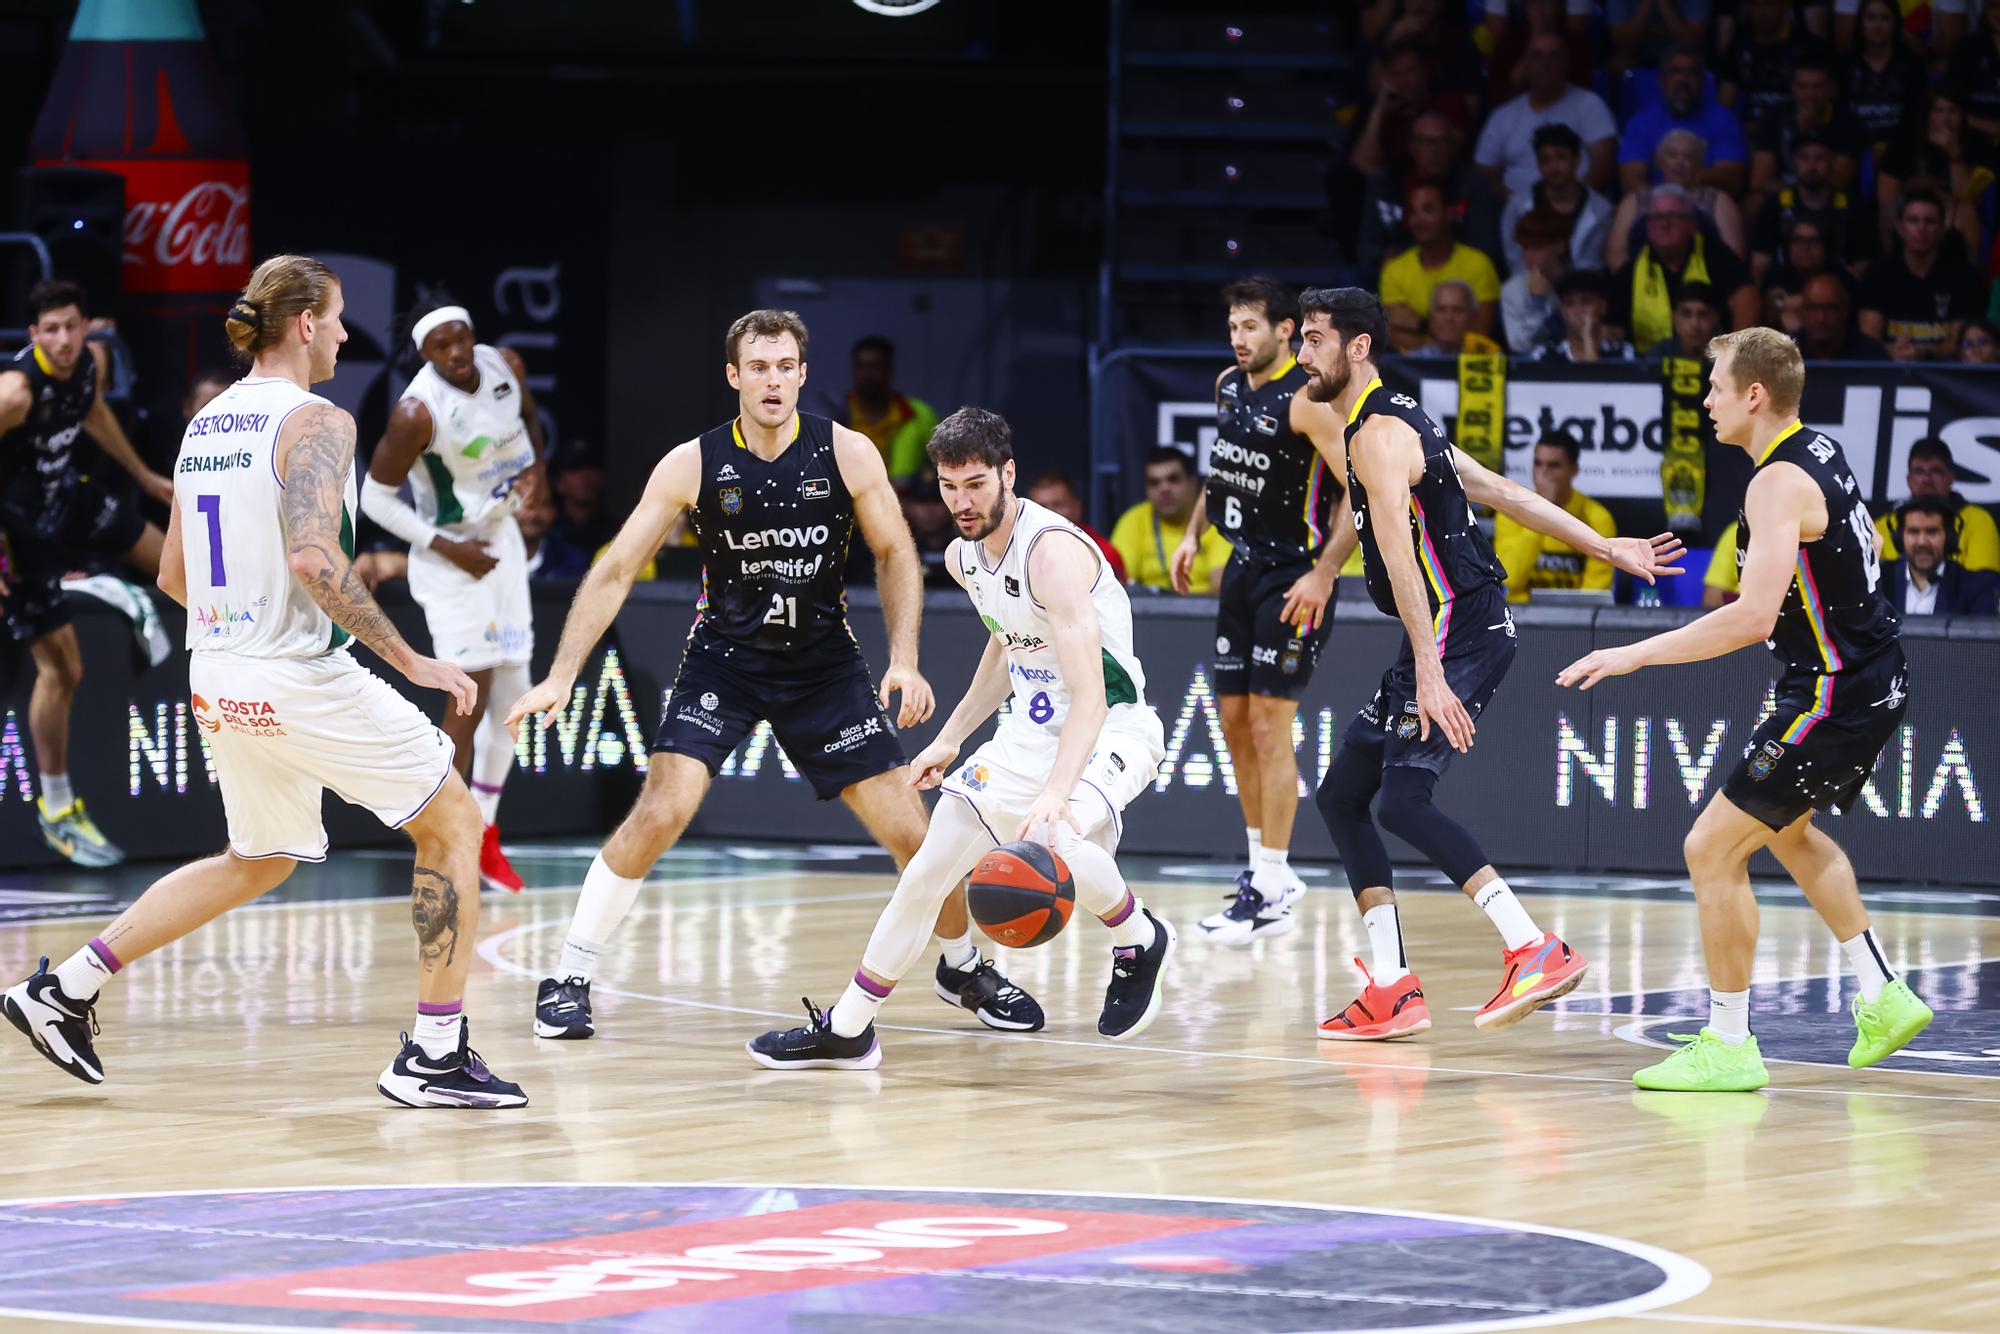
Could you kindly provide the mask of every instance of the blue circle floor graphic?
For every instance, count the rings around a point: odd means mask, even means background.
[[[1474,1217],[1197,1198],[698,1184],[501,1184],[198,1192],[0,1202],[0,1315],[208,1330],[378,1329],[444,1331],[896,1330],[950,1324],[988,1334],[1096,1329],[1465,1331],[1541,1327],[1659,1308],[1702,1292],[1710,1275],[1691,1259],[1621,1239]]]

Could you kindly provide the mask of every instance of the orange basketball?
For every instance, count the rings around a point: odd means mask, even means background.
[[[1058,935],[1074,910],[1074,889],[1070,873],[1064,862],[1045,844],[1027,841],[1004,844],[985,855],[972,872],[967,889],[970,915],[994,942],[1011,949],[1037,946]]]

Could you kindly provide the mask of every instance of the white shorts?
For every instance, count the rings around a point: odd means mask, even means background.
[[[470,672],[506,665],[528,665],[533,649],[532,611],[524,543],[515,519],[507,515],[491,529],[464,535],[485,542],[498,565],[479,579],[429,549],[411,551],[408,578],[412,594],[424,610],[433,643],[432,655]]]
[[[329,789],[351,804],[366,808],[391,827],[401,827],[424,808],[452,771],[453,745],[412,703],[342,650],[314,658],[254,659],[214,653],[192,654],[189,675],[194,713],[218,775],[232,852],[243,858],[286,856],[305,861],[323,861],[328,842],[321,818],[322,792]]]
[[[995,736],[958,765],[941,784],[942,791],[968,801],[998,844],[1014,840],[1017,824],[1045,788],[1058,751],[1058,736],[1003,721]],[[1122,811],[1153,784],[1165,752],[1162,722],[1150,707],[1121,705],[1107,719],[1070,801],[1085,837],[1108,825],[1112,850],[1122,835]]]

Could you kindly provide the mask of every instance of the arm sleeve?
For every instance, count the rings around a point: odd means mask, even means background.
[[[423,520],[413,507],[401,499],[395,489],[364,473],[360,493],[361,506],[365,514],[384,529],[409,543],[413,551],[427,549],[439,534],[438,530]]]

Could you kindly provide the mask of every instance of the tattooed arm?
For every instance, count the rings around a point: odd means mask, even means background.
[[[477,689],[458,667],[417,654],[401,636],[367,588],[340,542],[346,486],[353,473],[356,430],[350,414],[329,404],[313,404],[292,413],[282,429],[276,449],[276,464],[282,487],[281,506],[291,573],[329,617],[416,685],[444,690],[453,696],[460,714],[472,712]]]

